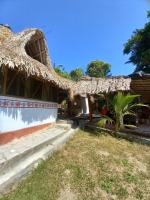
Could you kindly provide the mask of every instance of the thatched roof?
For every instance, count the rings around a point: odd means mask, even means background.
[[[48,50],[46,42],[44,35],[42,31],[38,29],[28,29],[23,31],[19,33],[14,33],[8,28],[0,25],[0,67],[7,67],[12,69],[17,70],[26,74],[26,76],[33,76],[44,81],[52,82],[62,89],[69,90],[74,94],[83,94],[87,93],[92,94],[102,92],[113,92],[118,90],[123,91],[130,90],[130,85],[131,79],[128,77],[120,77],[104,78],[106,79],[101,78],[95,79],[97,78],[88,79],[77,82],[72,81],[61,77],[55,72],[53,68],[48,54]]]
[[[107,93],[119,91],[130,91],[130,87],[131,79],[129,77],[121,76],[117,76],[115,77],[97,78],[90,78],[83,79],[77,83],[76,88],[76,93],[85,94],[83,93],[93,94],[97,94],[101,92],[102,93]]]
[[[62,88],[67,89],[70,84],[67,80],[57,75],[54,70],[51,64],[51,62],[48,55],[48,51],[45,38],[43,32],[38,29],[28,29],[19,33],[14,33],[9,30],[11,29],[8,29],[2,26],[0,26],[0,66],[6,66],[12,69],[19,70],[20,72],[24,72],[28,76],[33,76],[39,79],[51,82]]]

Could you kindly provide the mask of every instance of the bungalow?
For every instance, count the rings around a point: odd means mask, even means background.
[[[100,79],[93,78],[83,79],[78,82],[74,82],[61,77],[57,74],[55,72],[50,61],[46,41],[43,32],[38,29],[28,29],[18,33],[13,33],[10,27],[2,25],[0,25],[0,144],[10,141],[14,138],[22,136],[45,127],[56,122],[57,116],[58,106],[64,99],[69,98],[73,102],[74,97],[80,96],[80,102],[83,113],[89,113],[89,102],[88,98],[90,95],[97,94],[100,92],[112,92],[120,90],[121,91],[130,91],[130,86],[131,78],[127,77],[98,78]],[[75,106],[75,102],[70,104]]]
[[[13,33],[11,29],[6,26],[0,25],[0,144],[8,140],[27,134],[31,132],[45,127],[56,122],[57,116],[58,104],[62,99],[66,97],[69,84],[66,79],[59,77],[52,68],[48,53],[46,42],[43,34],[40,30],[36,29],[29,29],[24,31],[20,33]]]

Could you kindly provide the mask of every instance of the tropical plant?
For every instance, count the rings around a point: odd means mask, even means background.
[[[110,124],[115,123],[115,130],[118,131],[122,128],[129,125],[124,124],[124,116],[127,115],[131,115],[135,116],[134,108],[138,106],[148,106],[141,103],[134,103],[134,100],[140,95],[136,95],[126,94],[126,95],[120,92],[118,92],[114,97],[111,103],[112,103],[112,108],[114,113],[114,117],[113,119],[107,116],[103,116],[98,123],[99,126],[101,127],[105,127],[106,123],[109,122]]]
[[[88,64],[86,74],[91,77],[98,77],[96,78],[100,77],[104,77],[110,75],[110,71],[111,65],[102,61],[98,60],[93,60],[95,61],[92,61]]]

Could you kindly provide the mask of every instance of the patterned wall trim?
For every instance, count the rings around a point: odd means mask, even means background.
[[[58,104],[56,103],[50,102],[40,101],[32,100],[17,98],[4,96],[0,96],[0,108],[35,108],[52,109],[56,109],[58,108]]]

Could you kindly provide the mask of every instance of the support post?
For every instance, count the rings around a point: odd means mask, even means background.
[[[31,79],[29,78],[27,79],[25,79],[25,94],[24,94],[26,98],[30,98],[31,96]]]
[[[47,82],[43,81],[42,88],[42,100],[48,100],[49,91],[48,90],[48,86]]]
[[[4,76],[3,89],[3,95],[6,95],[7,93],[7,83],[8,73],[8,69],[5,65],[4,67]]]
[[[82,97],[82,113],[85,114],[89,114],[89,106],[88,97]]]
[[[41,86],[41,84],[39,84],[32,95],[32,98],[34,98],[34,97],[37,93]]]
[[[89,119],[91,122],[93,117],[92,114],[93,116],[92,109],[92,105],[89,93],[87,96],[88,96],[89,110]]]

